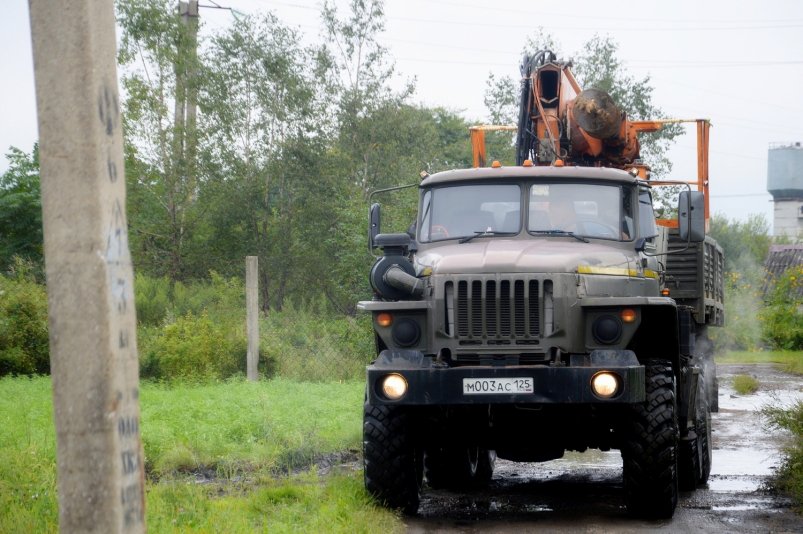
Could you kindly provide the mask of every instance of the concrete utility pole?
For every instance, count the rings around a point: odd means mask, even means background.
[[[247,338],[248,342],[247,353],[247,379],[251,381],[258,380],[259,335],[258,308],[258,256],[246,256],[246,300],[247,322]]]
[[[186,43],[183,39],[180,43],[185,43],[186,49],[180,44],[175,68],[176,78],[176,88],[174,116],[176,134],[174,160],[180,170],[180,178],[184,180],[187,189],[187,198],[192,201],[195,197],[196,177],[197,135],[196,129],[198,84],[197,75],[197,37],[199,21],[199,11],[198,0],[189,0],[188,2],[180,1],[178,8],[181,21],[186,29]]]
[[[57,440],[59,519],[61,532],[144,532],[144,471],[140,424],[136,330],[131,259],[128,248],[121,123],[116,65],[115,23],[112,0],[30,0],[30,10],[38,112],[45,253],[49,306],[50,352]]]

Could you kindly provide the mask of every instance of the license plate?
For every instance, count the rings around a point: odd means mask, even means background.
[[[463,378],[463,392],[465,395],[498,394],[522,394],[533,393],[533,379],[528,377],[526,378],[498,378],[494,379],[488,378]]]

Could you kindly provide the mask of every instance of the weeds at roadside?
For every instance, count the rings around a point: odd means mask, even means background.
[[[733,387],[737,394],[742,395],[749,395],[755,393],[759,388],[759,382],[755,377],[748,375],[742,375],[744,374],[734,376],[733,381]]]
[[[787,429],[793,433],[793,443],[785,449],[785,457],[774,481],[774,487],[790,496],[797,511],[803,514],[803,401],[799,401],[790,408],[767,407],[762,412],[768,419],[772,427]]]

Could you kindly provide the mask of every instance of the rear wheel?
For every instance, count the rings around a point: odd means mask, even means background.
[[[364,479],[366,489],[377,501],[390,508],[398,509],[408,514],[415,514],[419,504],[423,473],[422,461],[423,457],[413,431],[415,427],[409,408],[383,405],[373,406],[366,404],[364,408],[363,439]]]
[[[628,512],[632,515],[650,518],[668,518],[672,516],[677,505],[678,491],[678,440],[679,436],[676,409],[675,379],[671,364],[667,361],[651,361],[646,364],[645,375],[646,397],[645,402],[633,407],[625,434],[625,438],[622,448],[624,480]]]
[[[443,488],[458,489],[477,489],[487,486],[491,481],[496,458],[495,452],[475,446],[469,447],[438,447],[428,448],[425,453],[424,462],[425,477],[430,487],[437,489]]]
[[[681,440],[679,455],[679,478],[680,490],[691,491],[706,483],[710,475],[712,451],[710,446],[711,442],[711,435],[710,412],[708,406],[708,397],[703,375],[701,375],[697,385],[697,393],[695,411],[695,425],[690,430],[691,439],[685,439]]]
[[[696,336],[694,353],[695,359],[702,367],[705,378],[705,384],[710,412],[718,412],[718,381],[716,371],[716,364],[714,360],[714,347],[713,343],[707,334],[707,326],[702,326]]]
[[[698,403],[699,410],[698,417],[697,435],[700,470],[700,475],[697,481],[698,486],[706,484],[709,478],[712,462],[712,457],[711,412],[709,408],[707,388],[703,387],[697,390],[701,400]]]

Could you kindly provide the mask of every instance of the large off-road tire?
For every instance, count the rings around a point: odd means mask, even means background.
[[[490,483],[493,473],[496,457],[495,452],[475,446],[468,447],[431,447],[426,449],[424,459],[424,472],[428,485],[434,489],[446,488],[463,490],[468,489],[477,489],[485,487]]]
[[[700,475],[697,480],[697,486],[705,485],[709,478],[712,462],[712,442],[711,411],[709,407],[708,394],[708,388],[702,387],[698,389],[698,412],[697,417],[698,421],[697,428],[698,453],[699,455]]]
[[[412,415],[407,407],[389,406],[382,405],[374,406],[366,404],[364,408],[363,437],[364,481],[366,490],[379,502],[387,507],[400,510],[407,514],[415,514],[419,504],[423,478],[422,454],[414,434],[415,426]]]
[[[710,412],[718,412],[718,400],[719,390],[716,369],[716,364],[714,358],[714,345],[707,333],[707,326],[702,326],[696,335],[694,355],[696,360],[702,367],[705,378],[705,382]]]
[[[677,468],[679,435],[676,408],[675,380],[671,364],[666,361],[649,361],[646,365],[646,402],[632,407],[622,446],[624,481],[628,512],[632,515],[654,519],[672,517],[677,504],[678,492],[678,472]]]
[[[702,485],[706,484],[710,474],[712,456],[711,445],[711,419],[708,405],[707,388],[701,374],[697,387],[695,426],[689,431],[693,438],[681,440],[679,450],[679,488],[684,491],[691,491]]]

